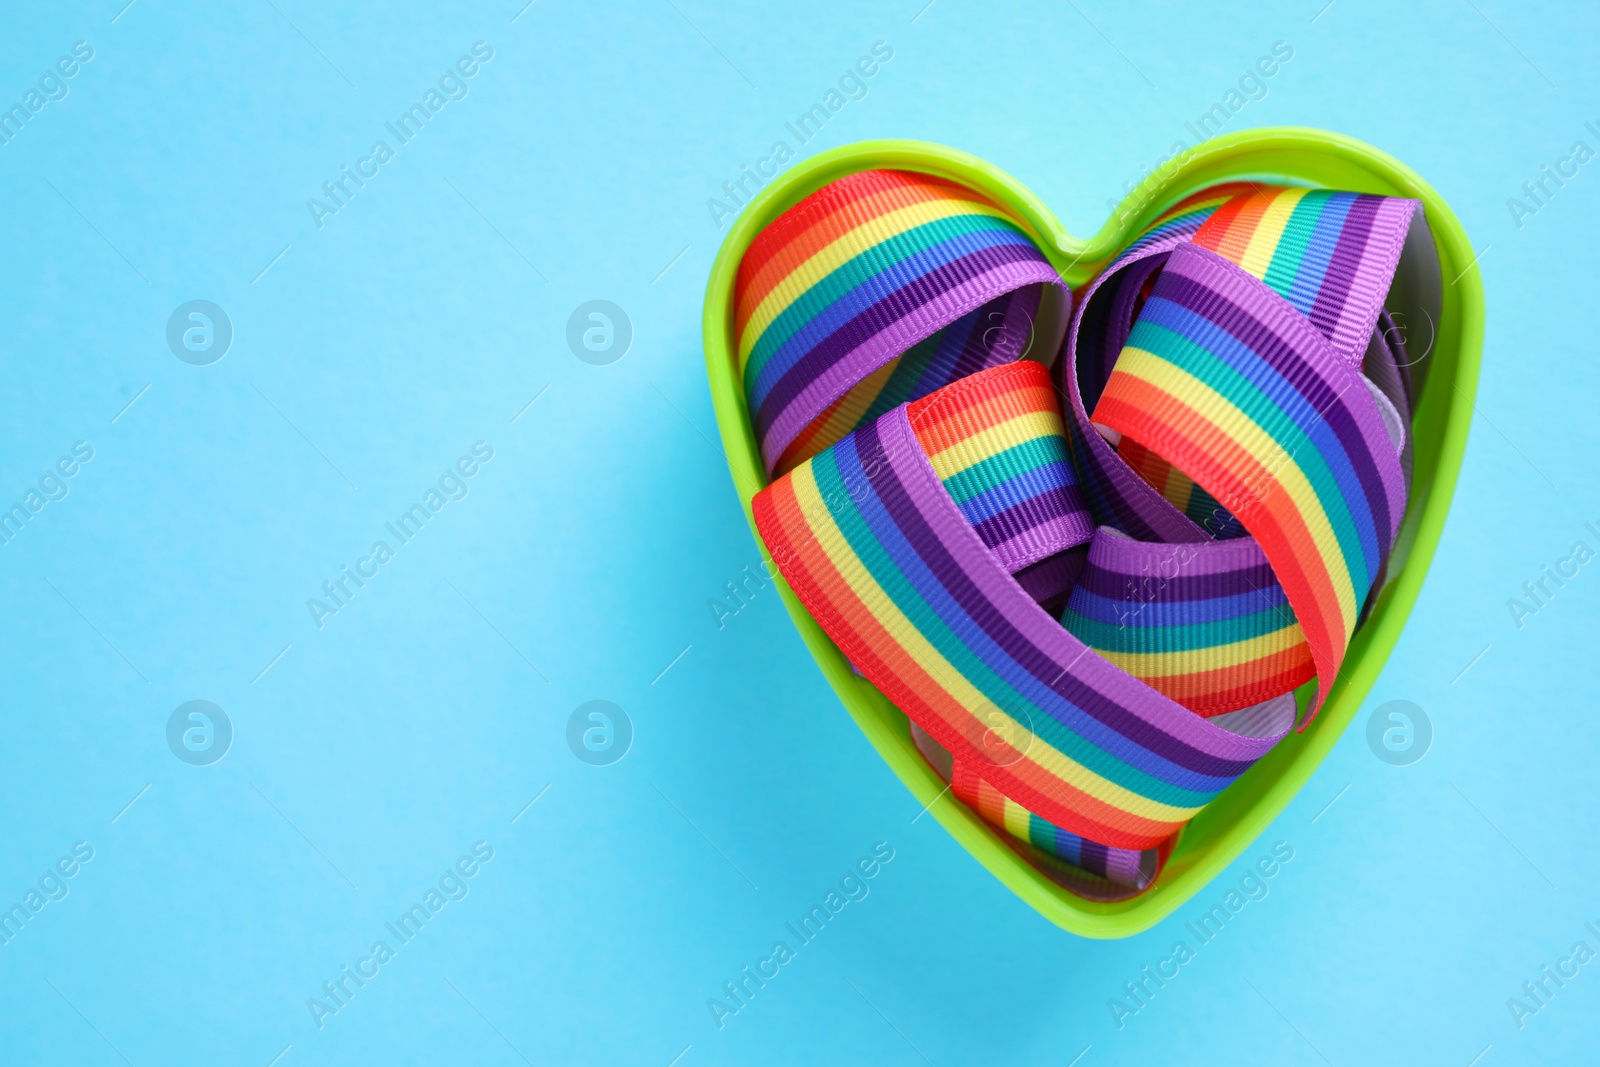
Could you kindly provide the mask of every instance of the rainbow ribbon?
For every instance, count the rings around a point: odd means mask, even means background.
[[[1071,300],[1022,223],[980,195],[933,177],[874,170],[839,180],[798,203],[754,241],[738,275],[736,327],[752,419],[774,481],[752,501],[758,531],[789,585],[850,662],[910,719],[914,742],[961,799],[1050,877],[1091,898],[1114,899],[1149,887],[1183,825],[1287,733],[1296,719],[1295,689],[1315,675],[1324,700],[1369,596],[1380,583],[1406,507],[1411,382],[1382,305],[1417,203],[1367,195],[1238,184],[1207,189],[1172,206],[1083,291],[1070,322],[1055,323]]]
[[[841,178],[801,201],[758,235],[743,258],[735,283],[735,337],[751,414],[768,472],[793,466],[893,407],[986,367],[1018,359],[1033,347],[1053,351],[1064,328],[1071,295],[1021,219],[970,189],[933,176],[895,171],[868,171]]]
[[[1405,478],[1389,421],[1359,371],[1416,204],[1406,199],[1273,187],[1238,196],[1214,211],[1187,245],[1173,249],[1154,284],[1095,408],[1094,419],[1179,469],[1249,531],[1266,556],[1306,637],[1319,682],[1318,704],[1327,697],[1364,604],[1398,532],[1406,500]]]

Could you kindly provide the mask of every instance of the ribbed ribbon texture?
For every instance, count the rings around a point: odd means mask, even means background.
[[[1382,308],[1417,202],[1358,194],[1240,184],[1203,189],[1164,212],[1073,300],[1023,220],[983,195],[931,175],[871,170],[833,182],[786,212],[754,240],[739,272],[733,315],[752,421],[773,481],[752,503],[758,531],[788,584],[853,666],[909,718],[916,746],[951,784],[952,793],[1051,878],[1084,896],[1112,900],[1149,888],[1184,825],[1294,727],[1297,687],[1318,679],[1305,722],[1327,696],[1366,602],[1381,584],[1407,503],[1410,381]]]

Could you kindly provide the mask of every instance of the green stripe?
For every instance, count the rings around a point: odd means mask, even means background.
[[[1329,199],[1327,194],[1314,191],[1307,194],[1297,203],[1286,224],[1266,273],[1262,281],[1285,299],[1292,289],[1311,237]]]
[[[1022,233],[1015,225],[994,216],[971,214],[946,217],[913,227],[870,247],[839,266],[800,295],[777,316],[762,333],[753,348],[744,373],[747,388],[751,388],[770,357],[799,330],[834,303],[867,280],[933,246],[966,234],[994,231]]]
[[[908,350],[900,357],[884,386],[869,406],[858,425],[864,425],[910,399],[923,380],[925,373],[936,357],[948,327],[939,330]]]
[[[1028,835],[1030,843],[1060,858],[1064,859],[1056,849],[1056,828],[1051,824],[1029,810],[1028,815]]]
[[[836,452],[828,450],[810,461],[821,494],[851,551],[920,635],[932,645],[958,673],[996,707],[1014,714],[1020,709],[1022,722],[1032,721],[1034,737],[1101,777],[1137,795],[1175,807],[1186,808],[1202,806],[1217,794],[1191,791],[1166,782],[1121,761],[1063,725],[1017,691],[965,645],[910,582],[867,524],[838,471]]]
[[[1193,521],[1209,532],[1214,533],[1226,524],[1227,520],[1233,518],[1225,508],[1201,486],[1191,480],[1187,501],[1179,508]]]
[[[1069,459],[1060,438],[1053,434],[1030,439],[1008,448],[943,479],[943,483],[958,506],[971,499],[1014,478],[1053,463],[1067,464]]]
[[[1147,626],[1106,622],[1081,615],[1069,609],[1062,616],[1062,624],[1077,638],[1094,649],[1122,653],[1192,653],[1243,640],[1253,639],[1285,629],[1296,621],[1285,605],[1226,619],[1169,626]]]
[[[1359,602],[1371,583],[1353,514],[1327,462],[1298,424],[1268,395],[1214,353],[1166,327],[1141,318],[1132,331],[1126,344],[1152,353],[1199,379],[1233,404],[1285,451],[1306,477],[1323,508],[1338,543]],[[1261,487],[1258,495],[1265,496],[1270,487]]]

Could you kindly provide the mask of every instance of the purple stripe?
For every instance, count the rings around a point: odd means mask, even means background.
[[[1008,243],[977,248],[881,293],[812,344],[766,391],[755,410],[758,430],[819,376],[885,331],[911,318],[928,324],[915,340],[920,340],[978,307],[982,302],[960,305],[958,311],[950,304],[949,295],[976,280],[1009,267],[1017,268],[1018,281],[987,295],[990,299],[1029,281],[1037,281],[1042,271],[1054,278],[1032,244]]]
[[[1380,315],[1363,363],[1363,371],[1393,402],[1406,424],[1410,425],[1410,398],[1403,367],[1404,351],[1393,322],[1385,310]]]
[[[1328,344],[1293,307],[1257,279],[1233,268],[1228,261],[1208,250],[1191,246],[1181,255],[1175,255],[1159,287],[1160,294],[1206,320],[1258,356],[1311,406],[1337,441],[1358,483],[1355,487],[1344,485],[1336,465],[1329,463],[1353,518],[1359,521],[1358,503],[1370,512],[1377,539],[1377,560],[1367,561],[1373,574],[1395,537],[1404,507],[1404,484],[1382,417],[1357,371],[1344,365]],[[1316,427],[1301,427],[1314,438]]]
[[[1077,835],[1070,835],[1078,841],[1079,866],[1094,873],[1109,876],[1111,872],[1108,862],[1111,850],[1105,845]],[[1135,873],[1140,852],[1136,850],[1117,849],[1117,853],[1127,854],[1118,858],[1126,860],[1128,856],[1132,856]],[[1125,863],[1118,863],[1118,873],[1126,878]],[[1058,831],[1062,833],[1071,833],[1066,831]]]
[[[862,379],[921,340],[999,295],[1032,283],[1062,284],[1056,274],[1031,246],[1004,246],[958,260],[884,297],[827,338],[782,376],[753,415],[769,474],[783,450],[825,409]]]
[[[967,566],[980,568],[971,574],[949,557],[911,495],[925,496],[937,520],[948,520],[953,512],[936,481],[931,487],[920,474],[909,484],[889,470],[866,471],[851,458],[873,445],[892,463],[905,459],[872,440],[874,431],[896,431],[892,413],[849,440],[849,449],[841,455],[839,470],[848,477],[866,477],[872,489],[856,506],[875,547],[888,555],[888,566],[913,587],[905,594],[929,606],[956,643],[945,654],[958,664],[970,656],[1010,694],[993,688],[989,697],[1022,714],[1039,743],[1067,752],[1088,748],[1097,755],[1077,751],[1076,761],[1103,767],[1094,773],[1114,781],[1130,778],[1129,770],[1152,781],[1150,786],[1127,786],[1137,792],[1181,805],[1214,795],[1245,769],[1246,761],[1220,759],[1168,738],[1146,725],[1144,737],[1118,729],[1117,723],[1067,704],[1069,698],[1043,680],[1052,676],[1059,682],[1065,671],[1041,661],[1043,653],[996,616],[999,609],[974,588],[974,580],[1005,575],[956,514]],[[1039,790],[1042,802],[1049,803],[1051,774],[1032,768],[1022,781]],[[1016,598],[1022,591],[1014,582],[1000,586]],[[1185,797],[1167,796],[1168,790],[1189,794]]]
[[[1077,584],[1087,592],[1109,599],[1127,599],[1130,581],[1164,602],[1188,602],[1249,594],[1261,597],[1264,603],[1286,603],[1286,597],[1270,565],[1253,539],[1174,545],[1137,542],[1098,530],[1091,544],[1090,558]],[[1249,547],[1247,552],[1234,551],[1240,545]]]
[[[1086,390],[1085,401],[1086,408],[1097,402],[1133,327],[1138,295],[1144,283],[1152,272],[1158,270],[1165,264],[1168,254],[1157,254],[1133,264],[1126,274],[1114,282],[1116,289],[1111,305],[1102,347],[1102,356],[1097,379],[1091,390]]]
[[[1111,488],[1111,477],[1106,460],[1091,454],[1092,445],[1087,435],[1078,429],[1076,418],[1067,422],[1069,452],[1080,475],[1080,486],[1096,523],[1109,525],[1132,536],[1147,538],[1157,538],[1150,525],[1125,498]]]
[[[1088,540],[1093,530],[1086,514],[1076,507],[1075,493],[1064,489],[1053,489],[1048,492],[1021,502],[973,526],[980,538],[994,553],[1000,563],[1011,573]]]
[[[1191,246],[1173,254],[1158,286],[1159,295],[1199,315],[1260,357],[1320,414],[1341,445],[1357,477],[1364,501],[1372,510],[1379,541],[1379,558],[1386,554],[1397,531],[1404,504],[1404,480],[1377,405],[1355,371],[1342,364],[1326,342],[1289,303],[1263,283],[1211,251]]]
[[[988,353],[981,344],[982,333],[978,328],[980,320],[991,310],[1012,302],[1015,292],[1002,295],[979,309],[959,318],[943,329],[938,348],[928,366],[927,371],[943,371],[939,375],[941,382],[947,383],[984,368],[987,364]]]
[[[1035,322],[1044,299],[1044,291],[1038,288],[1016,290],[1010,294],[999,323],[1001,330],[992,341],[983,340],[982,348],[991,350],[997,345],[1001,346],[1001,351],[1012,359],[1019,359],[1027,355],[1034,340],[1032,335]],[[995,323],[990,321],[987,328],[980,333],[980,339],[987,337]],[[1040,353],[1040,357],[1053,354]]]
[[[761,331],[744,361],[742,372],[752,404],[760,404],[775,382],[811,349],[888,293],[899,291],[944,266],[1004,246],[1034,249],[1027,235],[997,220],[969,219],[980,224],[980,228],[957,233],[933,233],[946,229],[941,220],[914,228],[934,241],[914,251],[897,247],[913,235],[909,232],[861,252],[801,293]]]
[[[1417,201],[1397,198],[1380,198],[1373,227],[1374,232],[1367,240],[1361,261],[1349,286],[1349,294],[1332,339],[1334,348],[1353,366],[1359,367],[1366,343],[1376,323],[1399,262],[1412,218],[1421,205]]]
[[[1059,615],[1084,566],[1087,554],[1087,546],[1078,547],[1045,559],[1014,573],[1013,577],[1028,595],[1053,617]]]
[[[1365,252],[1377,215],[1377,197],[1358,197],[1349,210],[1338,242],[1324,271],[1324,282],[1307,317],[1322,335],[1331,341],[1335,334],[1346,303],[1350,295],[1350,288]]]
[[[1173,764],[1214,777],[1235,777],[1270,747],[1277,738],[1246,738],[1218,727],[1154,691],[1088,649],[1034,603],[994,561],[948,495],[916,441],[902,407],[864,430],[857,450],[871,453],[880,437],[888,463],[879,465],[869,479],[882,505],[944,589],[993,642],[1039,683],[1117,734]],[[1074,732],[1075,713],[1057,721]]]
[[[1121,277],[1123,269],[1146,258],[1158,256],[1188,242],[1195,231],[1184,228],[1120,260],[1094,281],[1079,302],[1067,337],[1066,352],[1054,371],[1058,393],[1065,393],[1064,413],[1067,417],[1068,443],[1086,496],[1092,504],[1095,519],[1142,541],[1193,542],[1208,540],[1206,533],[1122,460],[1090,424],[1078,375],[1078,345],[1081,336],[1090,353],[1098,339],[1084,336],[1083,325],[1092,318],[1097,322],[1108,313],[1093,300],[1100,288],[1110,280]]]
[[[991,548],[1045,522],[1082,515],[1082,510],[1077,500],[1077,485],[1058,474],[1071,469],[1063,460],[1008,480],[958,505],[985,542]],[[1084,514],[1082,530],[1086,537],[1090,530]]]

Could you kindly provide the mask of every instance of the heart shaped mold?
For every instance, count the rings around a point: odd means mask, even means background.
[[[800,162],[762,189],[732,224],[712,268],[703,312],[703,338],[713,402],[731,473],[752,531],[751,500],[768,482],[740,379],[734,330],[734,283],[741,258],[759,231],[810,193],[847,174],[878,168],[924,172],[965,184],[1014,210],[1039,237],[1042,251],[1076,294],[1163,210],[1190,194],[1218,183],[1246,180],[1406,197],[1423,201],[1427,223],[1420,247],[1396,282],[1396,300],[1409,309],[1407,343],[1425,365],[1428,382],[1413,417],[1413,489],[1394,557],[1398,570],[1374,599],[1346,654],[1341,677],[1310,728],[1281,742],[1186,825],[1151,890],[1123,901],[1094,901],[1074,894],[1025,859],[976,813],[949,795],[946,783],[919,752],[905,716],[854,669],[779,577],[775,584],[804,641],[855,722],[915,797],[992,874],[1053,923],[1082,936],[1109,938],[1130,936],[1149,928],[1180,906],[1240,855],[1304,785],[1349,724],[1393,648],[1424,580],[1448,511],[1470,426],[1484,323],[1482,287],[1470,241],[1449,207],[1427,183],[1395,159],[1366,144],[1326,131],[1298,128],[1248,130],[1204,143],[1170,161],[1139,185],[1093,238],[1075,239],[1022,183],[971,155],[919,141],[876,141],[844,146]],[[1299,694],[1303,704],[1315,687],[1314,680]]]

